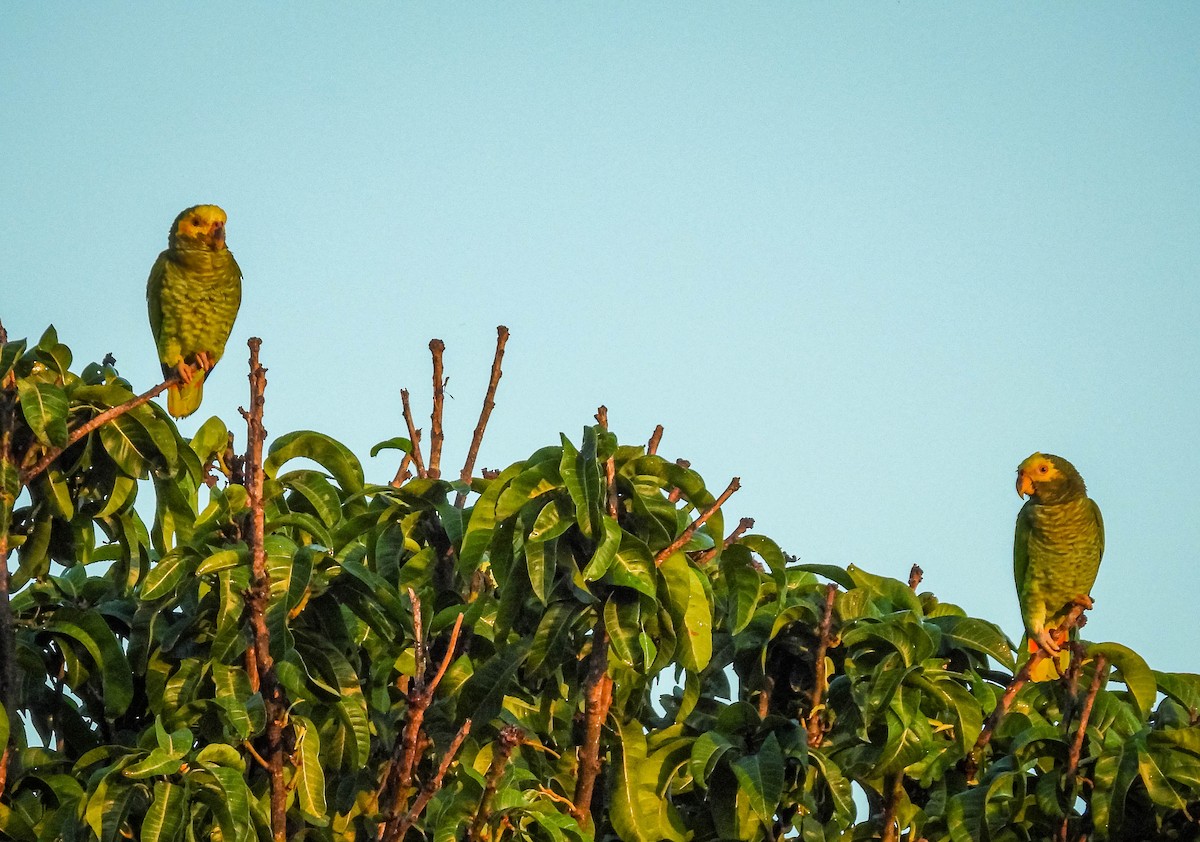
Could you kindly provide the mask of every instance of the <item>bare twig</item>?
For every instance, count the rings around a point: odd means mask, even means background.
[[[395,475],[390,484],[393,487],[397,488],[403,485],[410,475],[409,469],[412,462],[412,457],[411,452],[406,452],[402,459]]]
[[[244,461],[249,515],[246,537],[251,559],[251,584],[245,595],[252,633],[252,657],[246,658],[251,684],[261,690],[266,712],[266,756],[271,786],[270,808],[272,835],[275,842],[286,842],[286,785],[283,774],[284,751],[282,733],[287,721],[287,706],[277,679],[270,650],[270,636],[266,621],[266,614],[270,593],[270,574],[266,565],[264,535],[265,518],[263,492],[264,481],[263,448],[266,435],[263,419],[265,404],[266,370],[259,361],[261,339],[254,337],[248,341],[249,356],[250,410],[240,410],[247,423],[247,450]]]
[[[481,834],[491,817],[493,800],[506,766],[514,750],[524,739],[524,732],[516,726],[506,725],[500,732],[497,745],[491,760],[485,780],[485,788],[473,821],[467,835],[468,842],[483,838]]]
[[[409,399],[409,393],[407,389],[401,389],[401,395],[403,411],[403,416],[406,422],[412,447],[410,453],[418,478],[424,478],[428,476],[421,453],[420,446],[421,431],[415,427]]]
[[[647,444],[647,454],[652,455],[657,454],[657,450],[662,438],[664,431],[663,425],[659,424],[655,428]]]
[[[908,580],[909,587],[915,592],[919,586],[923,579],[923,569],[916,564],[913,564],[911,568]]]
[[[445,381],[443,373],[443,357],[445,346],[443,341],[435,338],[430,341],[429,346],[433,361],[433,407],[431,415],[431,431],[430,454],[428,466],[428,477],[435,479],[440,478],[440,462],[444,437],[442,424],[443,418]]]
[[[1073,777],[1077,771],[1087,727],[1097,694],[1106,676],[1107,660],[1103,654],[1098,654],[1094,662],[1094,674],[1080,716],[1080,721],[1070,751],[1067,772],[1068,778]]]
[[[583,743],[579,751],[578,777],[573,801],[581,824],[585,824],[589,818],[595,782],[602,766],[600,741],[603,727],[611,702],[612,681],[607,672],[608,637],[605,625],[603,608],[597,611],[597,619],[593,631],[588,672],[585,682],[585,731]]]
[[[66,442],[63,446],[49,449],[31,466],[21,471],[20,481],[22,486],[26,486],[43,472],[67,449],[84,437],[106,423],[148,402],[179,381],[176,376],[172,375],[161,383],[129,401],[101,412],[69,434]],[[28,454],[22,462],[28,462],[31,454]]]
[[[720,546],[721,550],[727,549],[731,546],[746,532],[753,527],[755,522],[753,518],[744,517],[739,520],[738,525],[724,541]],[[701,565],[706,564],[713,560],[718,555],[718,547],[713,547],[697,557],[696,562]],[[755,564],[758,566],[756,559]]]
[[[463,615],[458,616],[452,629],[448,646],[435,674],[431,680],[426,681],[427,649],[421,616],[421,601],[412,588],[408,591],[413,610],[414,634],[415,674],[408,688],[408,706],[403,727],[397,737],[390,759],[386,765],[379,791],[380,799],[389,804],[388,815],[400,815],[402,804],[410,794],[414,770],[422,754],[423,742],[421,738],[425,714],[433,699],[436,690],[453,660],[461,631]]]
[[[383,842],[399,842],[419,817],[429,802],[441,787],[444,777],[471,728],[472,721],[467,718],[456,734],[444,755],[435,775],[421,790],[410,809],[402,818],[394,817],[386,823],[382,836]]]
[[[811,708],[806,723],[809,745],[816,748],[821,745],[825,732],[825,719],[822,715],[824,697],[827,681],[826,657],[832,640],[832,626],[837,587],[834,583],[826,585],[826,593],[819,631],[818,646],[815,654],[814,673],[814,685]]]
[[[614,519],[618,516],[619,502],[615,477],[615,456],[610,456],[605,463],[606,487],[607,487],[606,504],[608,515]],[[609,431],[607,409],[606,405],[601,405],[595,415],[596,420],[604,431]]]
[[[475,428],[464,466],[460,474],[460,480],[469,486],[472,474],[486,426],[495,405],[495,396],[502,373],[501,367],[505,346],[509,336],[508,328],[500,324],[497,328],[497,342],[488,385],[479,419]],[[455,506],[459,508],[464,507],[468,491],[462,490],[456,495]]]
[[[715,501],[707,508],[669,545],[658,553],[655,558],[655,565],[661,565],[664,560],[687,544],[695,533],[728,499],[735,492],[740,488],[740,478],[734,477],[727,487]]]

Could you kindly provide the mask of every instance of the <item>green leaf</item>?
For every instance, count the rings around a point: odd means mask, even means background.
[[[102,616],[94,610],[85,611],[63,606],[54,611],[44,623],[42,629],[46,632],[64,636],[81,644],[88,653],[100,671],[103,685],[103,701],[105,714],[115,718],[125,712],[133,698],[133,682],[132,671],[120,644]]]
[[[469,715],[475,723],[475,728],[480,729],[499,714],[505,696],[522,663],[530,651],[532,641],[527,637],[506,646],[476,669],[459,690],[457,708],[462,715]]]
[[[725,735],[718,731],[708,731],[703,734],[694,742],[689,763],[689,771],[698,785],[704,787],[715,766],[726,753],[733,749],[733,745]]]
[[[170,842],[179,838],[185,813],[184,798],[184,787],[167,780],[160,780],[154,784],[152,801],[142,822],[140,837],[141,842]]]
[[[1117,643],[1107,642],[1090,644],[1088,648],[1088,654],[1093,657],[1102,654],[1119,672],[1117,678],[1125,684],[1137,707],[1141,720],[1146,721],[1155,704],[1158,689],[1154,674],[1140,655],[1127,647]]]
[[[320,738],[318,730],[311,720],[301,716],[292,716],[292,724],[299,731],[298,740],[299,767],[296,771],[297,783],[296,790],[301,810],[307,820],[321,825],[325,820],[327,809],[325,794],[326,783],[320,755]]]
[[[649,755],[642,726],[635,721],[622,724],[619,720],[616,724],[617,735],[615,780],[612,804],[608,817],[619,837],[627,842],[662,842],[666,840],[684,840],[684,836],[677,831],[667,819],[669,801],[658,790],[662,762],[661,755]]]
[[[60,386],[50,383],[19,379],[17,385],[22,413],[32,432],[43,445],[56,448],[65,446],[68,436],[67,420],[68,402],[66,394]]]
[[[98,431],[102,443],[109,456],[121,471],[128,476],[142,478],[146,476],[149,466],[157,452],[152,439],[142,424],[135,418],[130,411],[114,418],[100,427]]]
[[[399,450],[407,454],[411,452],[412,448],[412,443],[410,439],[402,437],[395,437],[375,444],[370,451],[370,456],[373,458],[384,450]]]
[[[361,492],[364,486],[364,475],[361,464],[349,449],[329,436],[311,431],[296,431],[285,435],[275,440],[264,463],[264,471],[267,477],[276,479],[280,467],[292,458],[306,458],[319,464],[336,479],[343,491],[353,494]]]
[[[958,648],[966,649],[986,654],[1005,666],[1011,668],[1015,665],[1015,657],[1008,640],[998,627],[991,623],[980,619],[949,615],[935,616],[927,621],[942,630],[942,640]]]
[[[774,815],[784,786],[784,766],[782,753],[775,734],[771,732],[756,754],[744,755],[732,764],[734,772],[743,791],[748,794],[751,807],[763,822],[769,825],[774,819]]]
[[[0,382],[7,378],[14,369],[18,361],[24,353],[28,342],[24,339],[14,341],[10,341],[0,346]]]

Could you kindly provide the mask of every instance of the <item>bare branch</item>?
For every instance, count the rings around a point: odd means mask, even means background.
[[[753,527],[755,522],[753,518],[744,517],[739,520],[738,525],[724,541],[720,546],[721,550],[727,549],[732,545],[746,532]],[[697,564],[703,565],[708,563],[716,557],[719,551],[717,547],[713,547],[696,558]],[[755,564],[761,568],[755,559]]]
[[[440,478],[440,462],[444,437],[442,422],[443,418],[445,381],[443,373],[443,357],[445,346],[443,341],[435,338],[430,341],[429,346],[433,361],[433,409],[431,415],[431,431],[430,454],[428,466],[428,477],[435,479]]]
[[[615,473],[615,456],[610,456],[605,463],[606,486],[607,490],[606,499],[606,507],[609,516],[615,519],[618,515],[619,507],[619,500],[616,486]],[[607,432],[609,428],[608,423],[607,407],[601,404],[595,416],[602,429]]]
[[[606,630],[603,608],[597,611],[597,619],[593,630],[588,672],[585,682],[585,733],[583,743],[579,750],[579,761],[578,774],[573,802],[581,824],[585,824],[590,813],[595,782],[601,768],[600,741],[602,730],[611,702],[612,681],[607,672],[608,635]]]
[[[409,393],[407,389],[401,389],[401,395],[403,411],[403,416],[406,422],[412,447],[410,454],[417,473],[417,478],[424,478],[428,476],[423,460],[420,448],[421,431],[415,427],[409,399]]]
[[[834,583],[826,585],[826,593],[819,631],[818,645],[814,659],[814,686],[811,706],[806,725],[810,747],[817,747],[821,745],[826,729],[823,713],[824,694],[828,681],[826,659],[832,639],[832,626],[837,587]]]
[[[485,788],[473,821],[467,833],[467,842],[472,842],[483,838],[482,832],[491,817],[493,800],[506,766],[515,749],[524,739],[524,732],[516,726],[506,725],[501,729],[497,743],[485,780]]]
[[[487,423],[495,406],[495,396],[502,373],[501,366],[509,333],[508,328],[500,324],[497,328],[497,342],[488,385],[479,419],[475,428],[466,460],[459,479],[465,484],[469,485]],[[455,506],[461,508],[465,505],[467,491],[463,490],[458,493],[455,500]]]
[[[687,544],[698,529],[727,501],[730,496],[740,488],[740,478],[734,477],[726,488],[716,500],[669,545],[657,554],[655,558],[655,564],[659,565],[672,554]]]
[[[399,842],[419,817],[429,802],[441,787],[444,777],[471,728],[472,721],[467,718],[456,734],[444,755],[435,775],[421,791],[408,812],[403,818],[390,820],[385,828],[382,838],[385,842]]]
[[[647,454],[652,455],[657,454],[657,450],[662,438],[664,430],[663,425],[659,424],[655,428],[647,444]]]
[[[915,564],[913,564],[911,568],[908,580],[909,587],[915,592],[923,579],[923,571],[921,567]]]

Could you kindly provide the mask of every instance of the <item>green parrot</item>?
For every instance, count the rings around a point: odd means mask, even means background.
[[[1016,488],[1019,496],[1028,498],[1017,516],[1014,544],[1014,573],[1017,593],[1031,653],[1040,648],[1055,657],[1042,662],[1046,669],[1033,680],[1045,680],[1055,676],[1055,662],[1062,669],[1069,658],[1062,646],[1067,636],[1053,634],[1076,602],[1091,608],[1090,591],[1095,581],[1104,549],[1104,530],[1100,508],[1087,494],[1084,480],[1072,464],[1059,456],[1034,452],[1018,466]]]
[[[167,411],[177,419],[191,415],[201,404],[205,377],[221,358],[239,309],[241,297],[241,272],[225,241],[226,212],[214,205],[198,205],[180,212],[172,225],[167,249],[160,254],[150,272],[147,287],[149,318],[164,376],[177,375],[179,382],[170,385]]]

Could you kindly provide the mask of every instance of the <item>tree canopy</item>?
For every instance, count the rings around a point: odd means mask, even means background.
[[[1061,680],[1026,683],[1012,644],[998,626],[919,589],[919,571],[908,582],[860,569],[801,563],[745,520],[730,528],[721,511],[738,480],[715,492],[688,463],[658,454],[659,440],[622,445],[604,413],[499,471],[474,472],[474,459],[496,389],[506,332],[501,328],[490,390],[462,477],[442,477],[439,393],[427,458],[405,402],[409,430],[371,450],[401,462],[392,483],[369,483],[361,460],[330,435],[302,429],[265,440],[263,371],[252,339],[250,409],[237,425],[213,416],[186,439],[154,399],[165,383],[138,397],[109,360],[79,367],[52,327],[35,342],[0,340],[0,740],[0,837],[18,840],[518,840],[994,840],[1191,838],[1200,812],[1200,676],[1156,671],[1120,643],[1081,643]]]

